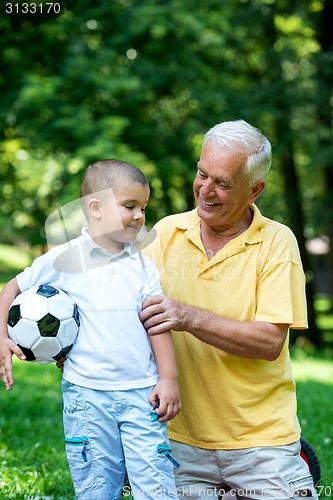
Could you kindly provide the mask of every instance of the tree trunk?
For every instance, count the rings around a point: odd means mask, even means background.
[[[293,156],[292,145],[284,143],[284,152],[281,152],[281,167],[284,180],[286,199],[286,203],[288,207],[289,220],[289,224],[295,235],[298,242],[304,270],[307,278],[306,283],[306,291],[309,329],[307,333],[307,337],[314,346],[318,348],[322,345],[321,335],[316,322],[316,317],[314,305],[314,287],[313,274],[309,257],[305,247],[304,226],[305,224],[301,201],[301,195]],[[286,128],[287,121],[283,121],[280,125],[283,129],[284,135],[288,135]],[[282,137],[282,129],[278,135]]]
[[[275,119],[277,149],[279,150],[278,155],[281,161],[281,170],[284,182],[286,203],[288,209],[289,221],[289,225],[293,231],[298,241],[303,267],[307,277],[306,291],[309,329],[307,333],[307,337],[315,347],[321,347],[321,339],[320,332],[317,325],[314,304],[314,291],[313,274],[309,257],[305,247],[305,238],[303,233],[305,224],[298,179],[294,158],[293,136],[293,132],[291,128],[291,97],[288,92],[289,91],[287,82],[277,87],[275,82],[282,82],[283,78],[282,63],[280,53],[274,50],[269,54],[267,54],[267,66],[272,85],[280,91],[275,92],[275,100],[274,104],[276,120]],[[271,47],[275,47],[277,40],[277,33],[274,21],[274,17],[276,13],[277,5],[273,4],[265,12],[265,33]]]
[[[321,48],[321,52],[317,56],[316,60],[318,79],[320,86],[320,92],[317,99],[317,113],[319,125],[318,150],[320,153],[320,162],[324,171],[325,189],[326,193],[323,202],[323,217],[325,228],[325,232],[330,240],[330,251],[328,257],[329,291],[332,303],[333,297],[333,190],[333,152],[332,107],[333,75],[332,71],[333,59],[333,0],[325,0],[323,4],[324,6],[318,17],[317,38]]]

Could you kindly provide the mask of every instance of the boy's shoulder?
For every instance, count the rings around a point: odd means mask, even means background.
[[[59,272],[70,273],[78,273],[83,272],[86,267],[87,257],[90,252],[90,247],[89,242],[83,239],[82,236],[76,238],[60,245],[56,246],[49,250],[48,254],[53,263],[55,270]]]

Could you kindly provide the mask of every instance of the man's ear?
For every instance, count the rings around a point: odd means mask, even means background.
[[[255,202],[255,201],[263,190],[265,188],[266,182],[264,179],[259,179],[252,187],[252,191],[249,199],[249,203],[251,204]]]
[[[100,201],[96,198],[93,198],[89,199],[87,206],[89,213],[96,219],[100,219],[101,215],[101,206]]]

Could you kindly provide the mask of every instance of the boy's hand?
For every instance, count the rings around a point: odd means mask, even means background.
[[[148,399],[149,401],[156,410],[155,411],[158,416],[159,414],[159,421],[164,422],[168,421],[172,419],[179,413],[181,409],[181,405],[180,394],[178,384],[176,380],[172,379],[161,379],[154,388]]]
[[[7,390],[11,389],[14,383],[12,375],[12,357],[14,353],[20,360],[25,361],[26,357],[22,351],[10,338],[5,338],[0,341],[0,370],[1,378]]]
[[[59,360],[56,361],[56,366],[63,372],[64,367],[64,363],[66,360],[66,356],[61,357]]]

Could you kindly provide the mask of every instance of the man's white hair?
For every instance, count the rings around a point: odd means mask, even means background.
[[[211,128],[204,136],[202,148],[210,141],[214,141],[223,148],[230,149],[238,149],[247,155],[247,160],[244,166],[247,170],[251,183],[264,179],[268,172],[272,161],[271,145],[267,138],[256,128],[247,123],[246,121],[239,119],[240,120],[222,122]]]

